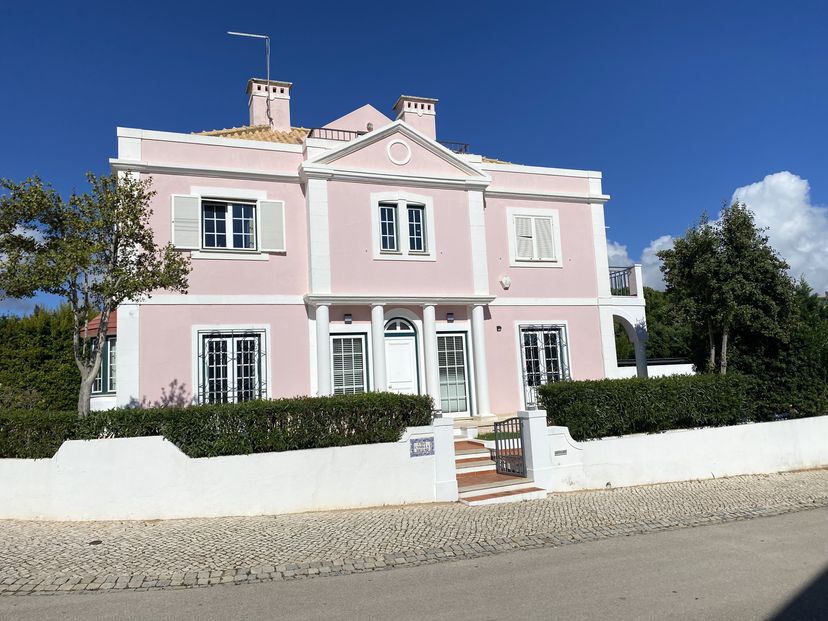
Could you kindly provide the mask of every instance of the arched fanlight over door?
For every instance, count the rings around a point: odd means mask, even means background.
[[[390,320],[386,323],[385,330],[386,332],[401,333],[407,332],[408,333],[414,333],[415,331],[414,327],[408,320],[401,318],[395,318]]]

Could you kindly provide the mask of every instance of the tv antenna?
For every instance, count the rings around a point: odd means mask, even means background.
[[[231,31],[227,31],[227,35],[261,39],[265,39],[266,67],[266,76],[267,84],[266,91],[267,95],[266,102],[266,109],[268,121],[270,126],[273,127],[273,121],[271,113],[271,96],[270,73],[270,37],[266,35]]]

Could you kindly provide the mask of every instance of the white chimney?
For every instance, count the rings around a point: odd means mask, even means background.
[[[249,122],[250,126],[269,125],[274,130],[291,131],[290,108],[290,90],[293,83],[278,81],[252,78],[248,81],[246,92],[249,97]],[[270,120],[268,116],[268,97],[270,101]]]

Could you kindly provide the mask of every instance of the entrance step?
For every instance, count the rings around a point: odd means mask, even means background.
[[[465,473],[487,471],[495,470],[495,464],[488,454],[481,454],[479,455],[470,457],[466,456],[460,459],[456,459],[456,469],[457,473]]]
[[[480,455],[488,457],[490,453],[483,443],[479,441],[467,440],[458,440],[454,442],[455,454],[456,458],[467,458]]]
[[[498,488],[519,489],[533,486],[533,480],[527,477],[519,477],[497,473],[494,469],[489,471],[458,473],[456,477],[458,485],[458,490],[460,498],[467,496],[474,495],[482,490],[491,490]]]
[[[540,499],[544,499],[547,495],[546,491],[537,487],[527,487],[529,488],[509,489],[501,491],[496,488],[497,491],[464,497],[460,499],[460,503],[470,506],[475,506],[506,503]]]

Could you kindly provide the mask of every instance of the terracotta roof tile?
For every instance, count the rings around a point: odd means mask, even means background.
[[[223,137],[236,139],[251,140],[292,144],[301,144],[310,131],[306,128],[294,127],[289,132],[273,130],[266,125],[261,125],[257,126],[245,126],[199,132],[196,132],[197,135]]]

